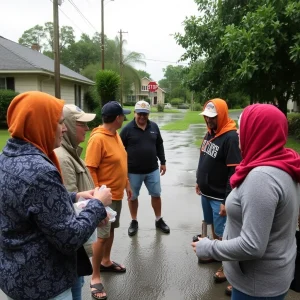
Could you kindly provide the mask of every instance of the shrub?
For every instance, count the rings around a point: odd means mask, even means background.
[[[96,89],[101,100],[101,107],[105,104],[110,101],[116,100],[116,96],[119,88],[120,82],[120,77],[116,72],[109,70],[101,70],[97,72],[96,77]]]
[[[157,111],[160,112],[164,112],[164,104],[159,103],[157,106]]]
[[[93,110],[93,113],[97,114],[96,115],[95,119],[93,121],[89,122],[88,121],[88,125],[91,130],[96,127],[100,125],[101,123],[102,125],[102,119],[101,108],[99,104],[97,108]]]
[[[186,103],[185,103],[178,105],[178,108],[181,109],[189,109],[190,107],[190,105]]]
[[[193,103],[195,104],[191,105],[191,110],[194,111],[202,111],[203,109],[202,105],[199,103]]]
[[[5,127],[6,127],[6,115],[8,107],[13,98],[19,94],[12,90],[0,90],[0,123],[2,128]]]
[[[296,139],[300,139],[300,114],[298,115],[288,116],[288,120],[289,134],[294,136]]]
[[[135,106],[136,102],[134,102],[130,101],[132,102],[125,102],[124,101],[123,106]]]
[[[96,87],[91,87],[85,92],[84,97],[84,109],[86,109],[89,111],[94,111],[98,106],[99,108],[100,103],[100,99],[95,88]]]
[[[172,98],[170,102],[172,106],[177,106],[183,103],[183,100],[179,98]]]

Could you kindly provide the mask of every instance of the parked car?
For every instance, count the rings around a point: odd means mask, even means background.
[[[171,107],[173,106],[169,103],[165,103],[164,108],[169,109],[173,108]]]

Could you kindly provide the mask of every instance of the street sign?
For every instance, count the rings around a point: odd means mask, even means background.
[[[148,83],[148,91],[151,92],[156,92],[158,88],[158,84],[154,81],[152,81]]]

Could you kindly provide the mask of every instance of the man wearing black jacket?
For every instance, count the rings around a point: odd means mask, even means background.
[[[201,195],[202,208],[205,222],[212,226],[213,239],[222,239],[224,229],[226,221],[225,201],[231,190],[230,181],[230,177],[235,173],[235,168],[242,160],[240,151],[236,125],[234,121],[229,118],[227,105],[225,101],[221,99],[212,99],[207,102],[204,107],[204,111],[199,115],[203,115],[206,122],[208,131],[204,137],[200,150],[200,157],[197,170],[196,193]],[[222,282],[226,280],[221,267],[214,276],[216,282]],[[208,263],[213,261],[213,259],[204,260],[199,258],[199,263]]]
[[[164,151],[163,141],[157,124],[149,120],[150,106],[146,101],[138,101],[135,106],[135,118],[124,127],[121,132],[120,135],[128,155],[128,176],[132,190],[132,198],[127,200],[132,219],[128,232],[128,236],[133,236],[137,233],[138,229],[137,213],[138,209],[138,198],[140,189],[143,181],[148,189],[156,219],[155,226],[163,232],[168,234],[171,230],[161,217],[161,194],[160,175],[164,175],[166,171],[166,163]],[[158,158],[160,162],[160,168],[158,164]]]

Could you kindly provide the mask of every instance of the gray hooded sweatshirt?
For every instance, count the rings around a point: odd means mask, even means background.
[[[241,185],[233,189],[226,200],[227,221],[223,237],[223,241],[204,239],[197,243],[196,250],[198,258],[213,258],[224,262],[224,271],[229,283],[236,289],[250,296],[263,297],[274,297],[286,293],[294,276],[296,249],[295,230],[296,232],[300,194],[299,185],[284,171],[274,167],[263,166],[252,169]]]

